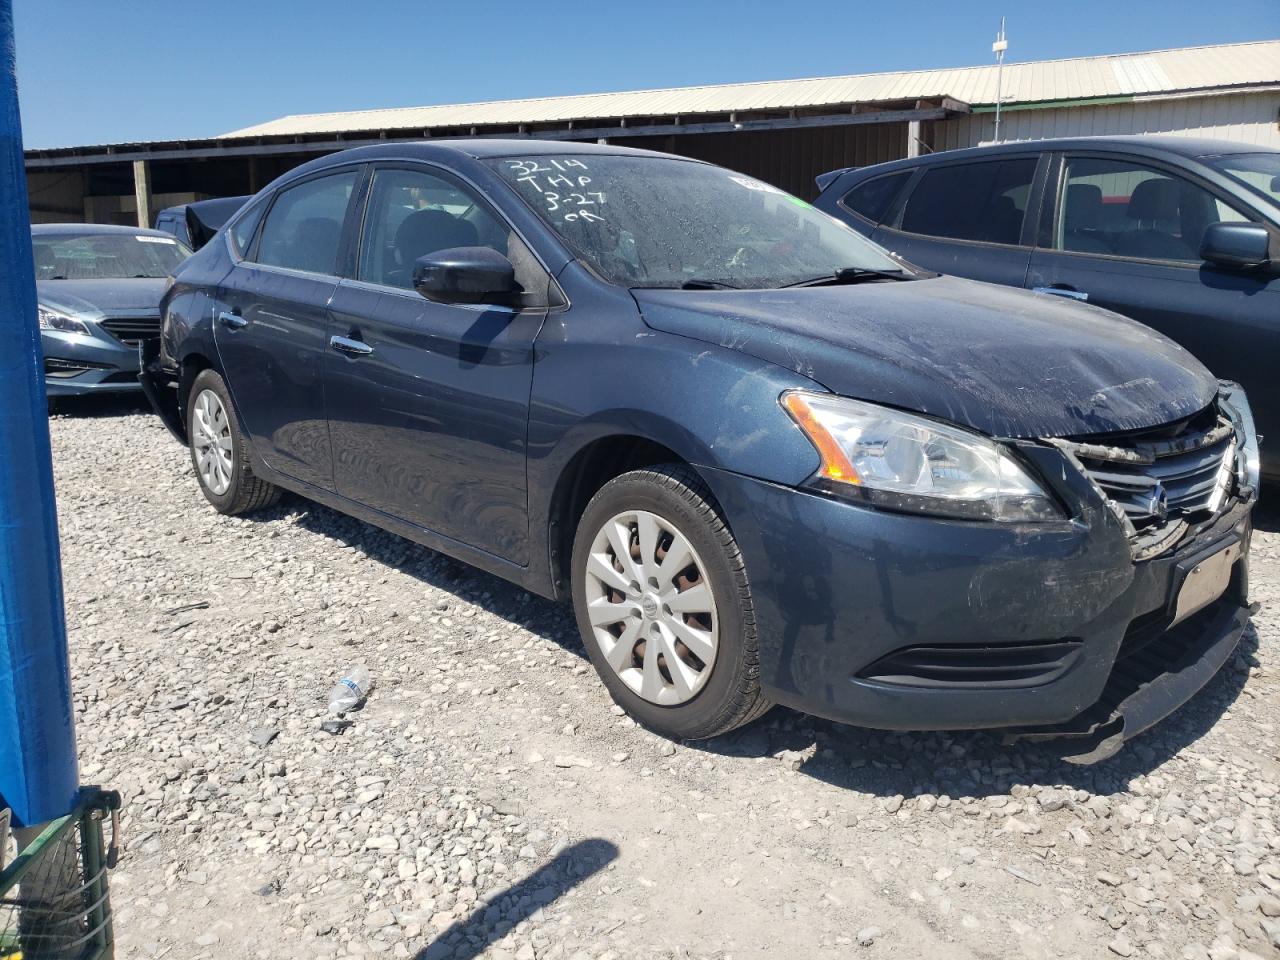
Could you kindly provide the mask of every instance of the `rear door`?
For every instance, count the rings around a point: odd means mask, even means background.
[[[1185,170],[1142,158],[1080,152],[1066,154],[1055,173],[1054,206],[1028,270],[1027,287],[1072,297],[1118,312],[1153,327],[1183,345],[1219,377],[1236,380],[1245,387],[1264,433],[1280,425],[1280,377],[1275,376],[1273,359],[1260,363],[1258,358],[1280,358],[1280,279],[1273,273],[1225,269],[1202,261],[1198,253],[1204,229],[1216,222],[1244,222],[1257,217],[1237,200],[1226,196]]]
[[[356,165],[324,173],[285,187],[276,195],[246,258],[235,266],[221,285],[215,325],[215,341],[240,419],[257,453],[269,466],[290,477],[324,489],[333,489],[333,463],[324,403],[324,366],[327,360],[330,329],[329,305],[337,288],[338,261],[344,230],[361,169]]]
[[[469,185],[445,169],[425,164],[385,164],[374,167],[360,234],[358,266],[341,284],[332,305],[334,341],[324,375],[337,490],[340,494],[389,515],[520,564],[527,564],[528,510],[526,479],[526,443],[534,341],[548,310],[551,279],[510,225]],[[414,260],[439,249],[487,246],[510,258],[526,294],[522,308],[442,304],[428,301],[411,288]]]
[[[871,234],[876,242],[909,261],[930,270],[990,282],[1022,286],[1029,261],[1046,161],[1036,151],[1025,154],[1003,154],[986,159],[924,165],[895,215]]]

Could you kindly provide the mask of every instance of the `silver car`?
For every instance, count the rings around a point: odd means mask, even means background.
[[[46,390],[51,402],[65,396],[140,391],[138,347],[139,340],[159,336],[159,301],[168,284],[168,277],[192,251],[171,235],[159,231],[106,225],[70,224],[45,224],[32,226],[39,320],[44,356]]]

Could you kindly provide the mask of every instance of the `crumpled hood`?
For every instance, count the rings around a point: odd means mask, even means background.
[[[49,280],[37,282],[38,303],[65,313],[93,318],[97,316],[122,316],[141,317],[158,315],[160,300],[168,286],[168,279],[138,278],[115,279]]]
[[[993,435],[1014,438],[1069,436],[1146,428],[1188,416],[1212,402],[1218,381],[1188,351],[1145,326],[1104,310],[1046,295],[948,277],[905,282],[873,282],[850,286],[748,291],[634,290],[645,321],[652,328],[737,350],[797,372],[842,395],[925,413]]]

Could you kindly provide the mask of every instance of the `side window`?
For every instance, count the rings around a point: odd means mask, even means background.
[[[1024,219],[1037,164],[1035,156],[933,167],[927,170],[907,201],[902,222],[902,230],[934,237],[1014,245],[1019,244]]]
[[[844,207],[874,223],[881,223],[891,204],[913,172],[909,170],[877,177],[855,185],[840,201]]]
[[[1167,260],[1198,263],[1200,243],[1206,227],[1217,222],[1243,222],[1246,218],[1205,189],[1167,172],[1125,160],[1068,158],[1063,182],[1055,241],[1055,249],[1139,259]]]
[[[415,260],[440,250],[459,247],[488,247],[507,257],[515,268],[515,278],[525,292],[525,306],[546,305],[549,277],[516,233],[468,188],[450,178],[423,170],[387,169],[376,171],[365,214],[357,278],[369,282],[411,290]]]
[[[352,170],[313,180],[285,189],[279,193],[264,222],[256,259],[259,263],[323,274],[334,274],[343,224],[349,199],[357,179],[357,172]]]
[[[253,238],[268,204],[260,201],[244,214],[230,229],[230,236],[237,255],[241,257],[246,257],[251,247]]]

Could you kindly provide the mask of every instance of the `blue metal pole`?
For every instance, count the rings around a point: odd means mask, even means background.
[[[75,805],[78,780],[74,727],[41,345],[37,319],[33,260],[16,83],[12,0],[0,0],[0,796],[19,826],[31,826],[69,813]]]

